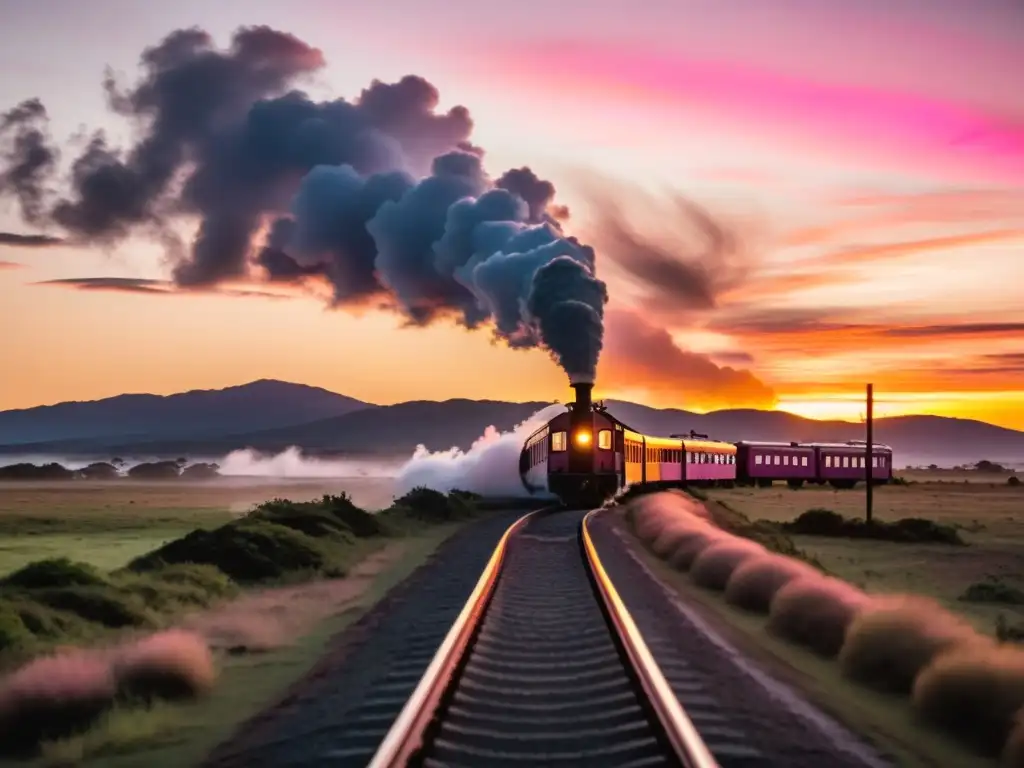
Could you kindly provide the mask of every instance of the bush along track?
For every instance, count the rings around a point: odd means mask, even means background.
[[[208,645],[199,634],[168,628],[187,613],[220,603],[251,587],[285,585],[320,578],[342,578],[357,561],[389,541],[477,517],[476,496],[458,491],[447,495],[419,487],[377,515],[357,508],[345,494],[299,503],[277,499],[258,506],[243,517],[215,529],[194,531],[130,562],[125,568],[109,573],[62,558],[34,562],[0,580],[0,668],[11,673],[0,681],[0,757],[33,757],[46,742],[72,737],[96,725],[114,706],[147,706],[157,700],[187,699],[203,695],[213,686],[217,668]]]
[[[713,503],[705,505],[679,491],[634,496],[620,506],[629,528],[648,550],[677,569],[688,573],[697,586],[723,593],[727,603],[767,618],[767,630],[782,639],[839,664],[844,676],[862,686],[908,699],[916,717],[983,756],[1002,760],[1007,768],[1024,767],[1024,647],[982,634],[933,600],[914,595],[870,595],[831,576],[788,543],[777,538],[779,530],[824,535],[847,535],[856,526],[823,509],[809,512],[787,527],[751,522],[737,512]],[[889,540],[962,544],[954,530],[925,521],[904,521],[887,527],[876,524]]]

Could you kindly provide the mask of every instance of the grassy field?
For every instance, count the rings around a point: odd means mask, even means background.
[[[311,623],[295,642],[265,653],[221,657],[220,682],[210,697],[193,704],[157,707],[150,710],[114,712],[102,725],[84,736],[48,746],[39,766],[61,765],[69,762],[96,768],[178,768],[197,764],[208,751],[229,735],[239,724],[279,698],[292,682],[304,675],[320,658],[334,635],[356,621],[390,589],[416,569],[459,526],[443,526],[401,543],[361,573],[357,570],[349,577],[359,579],[357,587],[335,605],[331,615],[323,620]]]
[[[765,629],[766,619],[729,606],[720,595],[695,586],[687,574],[677,571],[637,543],[636,550],[644,562],[656,575],[696,608],[715,631],[778,680],[802,692],[808,699],[856,732],[862,734],[893,757],[901,768],[996,768],[995,761],[985,760],[916,720],[908,707],[897,698],[856,685],[843,677],[837,664],[774,637]],[[628,542],[633,536],[622,522],[622,533]]]
[[[1024,621],[1024,604],[971,602],[959,599],[972,584],[989,583],[1006,586],[1008,596],[1015,589],[1024,591],[1024,486],[1007,486],[1005,479],[990,481],[991,476],[960,472],[905,472],[910,484],[875,488],[874,517],[882,522],[917,516],[957,527],[968,547],[954,547],[938,544],[914,544],[804,536],[793,536],[794,542],[836,575],[871,592],[908,592],[935,597],[952,609],[967,616],[979,629],[991,632],[999,614],[1012,623]],[[828,509],[848,517],[863,517],[865,498],[863,488],[846,491],[806,488],[794,491],[782,486],[769,489],[719,489],[708,492],[708,499],[721,502],[755,520],[790,521],[809,509]]]
[[[33,482],[25,481],[0,483],[0,576],[41,558],[63,556],[109,571],[196,528],[214,528],[267,500],[280,497],[302,502],[345,489],[357,505],[370,510],[384,508],[391,503],[392,492],[389,480],[369,479],[276,481],[241,478],[227,478],[208,482],[84,481]]]

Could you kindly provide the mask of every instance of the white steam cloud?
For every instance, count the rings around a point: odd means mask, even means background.
[[[529,496],[519,477],[519,458],[525,439],[535,430],[565,409],[564,405],[553,404],[540,410],[509,432],[499,433],[494,426],[489,426],[466,452],[454,447],[446,451],[431,452],[422,445],[418,446],[412,457],[401,467],[396,480],[396,493],[401,496],[416,487],[422,486],[446,493],[454,488],[492,497],[520,497]]]
[[[218,462],[220,466],[219,472],[222,476],[276,478],[393,478],[401,465],[381,462],[337,459],[320,459],[303,455],[298,447],[293,446],[278,454],[267,456],[250,449],[237,450],[230,453]]]

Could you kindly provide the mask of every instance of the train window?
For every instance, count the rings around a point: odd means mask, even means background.
[[[844,456],[843,458],[842,456],[842,465],[844,468],[848,468],[850,466],[849,462],[849,458],[848,456]]]
[[[801,456],[801,466],[805,466],[804,467],[808,466],[808,458],[807,456],[803,456],[802,458]]]
[[[789,455],[785,455],[783,458],[783,465],[788,466],[789,466]]]
[[[760,455],[755,455],[755,465],[761,465],[764,458]]]
[[[780,456],[778,455],[774,455],[773,458],[773,462],[772,462],[774,466],[779,466],[780,464]]]
[[[552,433],[552,451],[566,451],[566,432],[562,431]]]
[[[612,448],[612,437],[611,430],[600,430],[598,434],[598,445],[599,449],[608,450]]]

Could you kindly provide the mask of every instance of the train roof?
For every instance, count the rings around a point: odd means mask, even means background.
[[[738,446],[777,448],[810,448],[810,444],[802,443],[794,441],[787,442],[771,441],[766,441],[742,440],[735,443]]]
[[[828,448],[843,449],[863,452],[867,446],[866,441],[849,441],[845,442],[820,442],[808,443],[804,445],[820,448]],[[872,449],[893,452],[892,447],[885,444],[877,443],[873,443]]]

